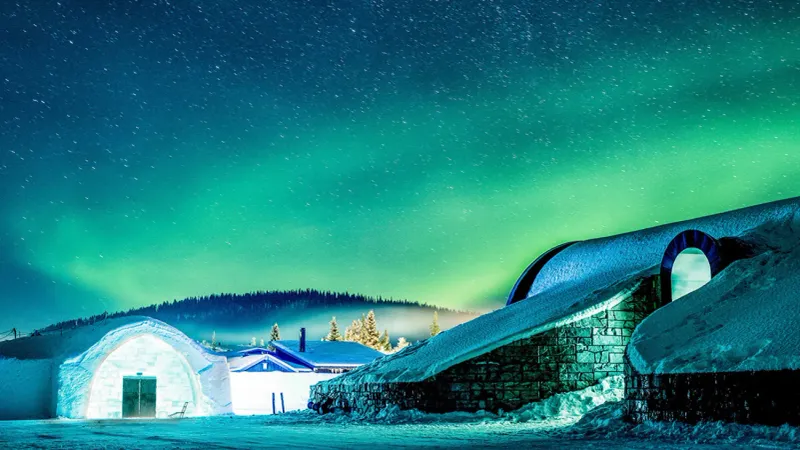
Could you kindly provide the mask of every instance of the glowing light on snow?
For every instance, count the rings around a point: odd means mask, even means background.
[[[197,400],[200,389],[198,380],[185,357],[164,341],[152,334],[145,334],[130,339],[111,352],[96,371],[92,383],[86,417],[94,419],[103,418],[118,418],[122,416],[122,394],[123,377],[140,375],[156,377],[156,417],[166,417],[170,414],[181,410],[184,403],[188,402],[186,416],[192,416],[209,414]]]
[[[671,277],[672,289],[672,297],[674,301],[700,288],[706,284],[711,280],[711,270],[709,262],[705,255],[700,249],[690,248],[681,252],[675,260]]]

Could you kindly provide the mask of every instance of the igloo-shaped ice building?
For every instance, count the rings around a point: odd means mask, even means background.
[[[226,357],[209,352],[174,327],[153,318],[132,316],[105,320],[67,331],[29,337],[0,343],[0,419],[24,419],[57,417],[94,419],[132,417],[165,417],[185,409],[185,416],[201,416],[232,413],[228,363]]]

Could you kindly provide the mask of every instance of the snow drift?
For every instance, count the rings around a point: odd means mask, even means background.
[[[543,400],[527,404],[516,410],[494,413],[486,411],[470,412],[457,411],[444,413],[429,413],[417,410],[403,410],[395,405],[389,406],[377,412],[367,413],[337,411],[328,415],[319,415],[310,411],[304,411],[313,420],[342,423],[357,422],[366,422],[371,424],[434,423],[515,423],[556,422],[564,425],[575,422],[591,411],[609,402],[620,402],[624,395],[624,377],[619,375],[602,379],[596,385],[581,390],[558,394]]]
[[[677,301],[669,303],[652,314],[638,327],[632,337],[628,352],[633,367],[642,373],[722,372],[789,369],[800,369],[800,330],[797,326],[800,316],[800,303],[797,296],[800,290],[800,213],[796,209],[792,214],[765,224],[739,237],[762,250],[756,256],[735,262],[704,287]]]

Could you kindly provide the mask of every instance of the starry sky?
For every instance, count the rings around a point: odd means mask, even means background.
[[[541,252],[564,241],[598,237],[788,197],[800,194],[800,8],[796,1],[744,0],[706,1],[334,0],[281,1],[223,0],[64,0],[0,3],[0,328],[41,326],[62,319],[208,293],[303,288],[358,292],[476,310],[499,307],[522,269]]]

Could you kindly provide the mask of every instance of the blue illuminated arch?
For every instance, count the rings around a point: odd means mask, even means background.
[[[670,243],[666,249],[662,260],[660,272],[661,277],[661,296],[660,307],[672,301],[672,272],[675,261],[680,254],[687,249],[694,248],[700,250],[706,257],[709,263],[712,278],[725,268],[728,263],[724,255],[720,241],[709,235],[699,230],[687,230],[677,235]]]
[[[510,293],[507,300],[507,306],[527,298],[530,291],[537,276],[548,262],[559,253],[579,241],[573,241],[558,245],[544,253],[531,263],[518,279]]]

